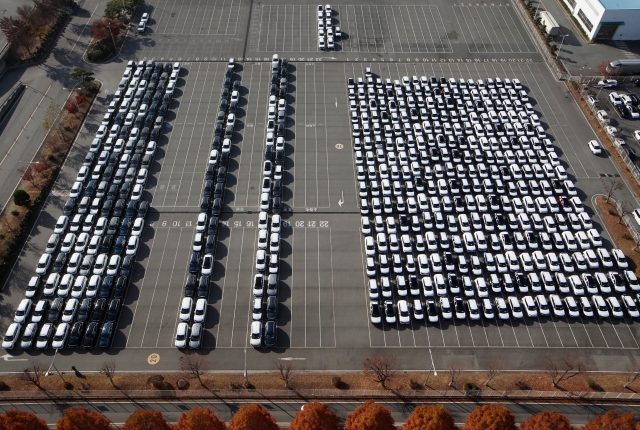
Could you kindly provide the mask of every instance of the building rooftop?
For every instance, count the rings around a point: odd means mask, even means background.
[[[640,9],[640,0],[599,0],[602,5],[608,10],[614,10],[635,9]]]

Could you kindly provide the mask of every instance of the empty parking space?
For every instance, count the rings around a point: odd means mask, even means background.
[[[455,17],[458,34],[458,38],[462,40],[470,53],[536,53],[536,49],[526,31],[521,25],[515,11],[509,2],[479,3],[460,2],[453,5],[453,13]]]
[[[121,54],[126,59],[144,60],[153,59],[163,61],[218,61],[242,55],[250,6],[248,2],[240,0],[222,0],[193,2],[183,1],[176,2],[162,0],[143,5],[136,16],[135,21],[144,13],[149,13],[150,17],[145,33],[130,32]]]

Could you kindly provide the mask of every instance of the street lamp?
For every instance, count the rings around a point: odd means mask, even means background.
[[[18,163],[31,164],[39,164],[40,162],[38,161],[34,162],[30,162],[18,161]]]
[[[569,36],[569,34],[565,34],[567,35],[562,35],[562,38],[561,43],[556,56],[556,59],[558,59],[559,54],[561,50],[565,37]]]
[[[108,27],[114,46],[114,54],[116,50],[117,52],[117,47],[110,27],[111,23],[111,21],[108,21]]]
[[[434,376],[437,376],[437,371],[436,371],[434,362],[431,349],[429,349],[429,353],[431,358],[432,366],[434,372]]]
[[[244,373],[245,383],[248,379],[247,370],[247,348],[244,348]]]

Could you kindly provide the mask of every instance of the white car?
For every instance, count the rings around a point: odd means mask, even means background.
[[[592,140],[588,142],[588,144],[589,148],[594,155],[600,155],[602,152],[602,148],[600,144],[595,140]]]
[[[633,135],[636,140],[636,141],[640,142],[640,130],[635,130],[634,132],[633,130]]]
[[[64,347],[70,328],[70,324],[65,322],[61,322],[58,326],[52,340],[52,349],[60,349]]]
[[[16,310],[14,318],[14,322],[22,324],[25,323],[30,313],[33,304],[32,300],[26,298],[21,301]]]
[[[183,322],[178,325],[176,333],[175,344],[174,342],[175,347],[180,349],[185,348],[187,343],[189,331],[189,326],[187,322]]]
[[[604,80],[600,80],[597,85],[598,86],[605,88],[611,88],[617,86],[618,84],[617,80],[609,79],[602,79]]]
[[[198,299],[195,306],[194,315],[194,322],[199,323],[204,323],[206,316],[207,306],[208,304],[206,299],[205,298],[202,298]]]
[[[260,321],[254,321],[251,325],[250,344],[254,347],[260,347],[262,344],[262,322]]]

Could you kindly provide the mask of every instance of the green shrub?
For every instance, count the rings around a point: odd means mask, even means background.
[[[30,202],[30,198],[29,194],[25,191],[21,189],[16,189],[13,194],[14,202],[17,206],[28,206]]]

